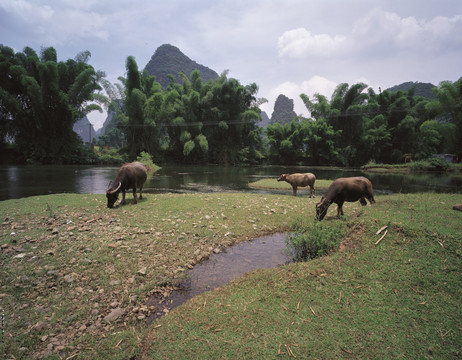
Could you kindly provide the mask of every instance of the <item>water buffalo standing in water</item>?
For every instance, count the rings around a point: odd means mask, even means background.
[[[336,203],[338,205],[337,210],[337,215],[338,219],[343,214],[343,210],[342,206],[345,201],[352,202],[359,200],[363,207],[367,204],[365,198],[367,198],[371,204],[375,202],[373,195],[373,190],[372,183],[366,177],[350,177],[346,178],[338,178],[330,185],[324,197],[322,197],[320,202],[316,206],[316,217],[318,220],[322,220],[326,214],[328,208],[332,203]]]
[[[310,197],[315,197],[315,190],[314,185],[316,178],[314,174],[310,173],[294,173],[292,174],[284,174],[280,175],[277,181],[285,181],[291,185],[293,189],[293,195],[296,196],[297,191],[297,187],[301,187],[310,186]]]
[[[106,195],[108,200],[107,205],[108,208],[112,208],[117,200],[118,199],[118,195],[121,191],[123,195],[122,200],[120,204],[125,204],[125,191],[129,189],[133,189],[134,202],[137,203],[136,189],[139,188],[139,198],[142,199],[142,189],[145,182],[147,178],[147,169],[144,164],[137,162],[133,162],[122,165],[117,174],[114,182],[111,187],[107,189]]]

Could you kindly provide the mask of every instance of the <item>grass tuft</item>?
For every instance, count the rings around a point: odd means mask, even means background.
[[[297,218],[292,226],[294,232],[286,236],[286,243],[288,252],[294,261],[305,261],[326,255],[339,248],[341,240],[343,239],[344,233],[344,225],[340,220],[334,224],[325,222],[313,221],[310,222],[311,224],[307,226],[306,219],[301,218]]]

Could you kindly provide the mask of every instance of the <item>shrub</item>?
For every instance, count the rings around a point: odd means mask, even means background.
[[[141,151],[140,156],[137,157],[137,161],[141,162],[142,163],[147,167],[149,173],[150,171],[154,172],[161,168],[160,167],[154,164],[152,160],[152,158],[150,154],[146,152],[142,152]]]
[[[103,147],[95,146],[94,149],[95,152],[98,157],[98,163],[107,165],[109,164],[113,164],[120,165],[126,162],[127,162],[127,155],[123,154],[119,154],[121,153],[117,149],[109,147]]]
[[[416,171],[445,171],[450,170],[455,166],[445,159],[441,157],[434,157],[424,160],[417,161],[413,163],[412,162],[411,168]]]
[[[316,222],[310,227],[306,226],[301,219],[297,219],[292,226],[295,232],[287,236],[285,241],[286,241],[287,250],[294,261],[304,261],[325,255],[338,248],[344,233],[343,228],[343,224],[340,222],[334,225],[332,223],[322,222]]]

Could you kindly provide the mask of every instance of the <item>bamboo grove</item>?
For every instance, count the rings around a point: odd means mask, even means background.
[[[287,124],[273,123],[264,128],[259,125],[262,113],[258,106],[267,100],[256,97],[259,87],[254,83],[246,86],[223,73],[217,79],[203,82],[200,73],[182,74],[182,83],[176,83],[172,73],[170,84],[164,90],[152,75],[140,71],[134,58],[130,56],[126,61],[126,75],[119,78],[120,84],[111,84],[105,78],[103,72],[94,70],[88,63],[90,52],[84,52],[65,62],[58,62],[54,48],[44,48],[39,55],[29,47],[18,53],[0,44],[0,146],[4,148],[13,147],[23,160],[46,163],[73,163],[95,161],[90,148],[84,147],[72,129],[73,124],[81,117],[104,106],[113,116],[113,121],[98,141],[101,146],[116,146],[130,161],[143,152],[149,153],[155,162],[195,163],[258,164],[264,163],[287,164],[357,166],[372,161],[384,163],[401,163],[407,155],[417,159],[425,159],[436,153],[462,154],[462,78],[454,82],[444,81],[433,89],[435,101],[415,95],[414,90],[391,92],[387,90],[378,93],[364,84],[340,84],[330,98],[319,94],[310,97],[305,94],[299,95],[310,114],[309,119],[299,115]]]

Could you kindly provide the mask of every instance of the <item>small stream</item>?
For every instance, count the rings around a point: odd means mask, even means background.
[[[273,268],[291,262],[291,258],[283,252],[286,249],[285,240],[286,233],[275,233],[275,234],[258,238],[251,241],[245,241],[234,245],[217,254],[213,253],[207,260],[196,265],[186,273],[186,280],[166,298],[159,294],[152,297],[148,302],[147,306],[155,306],[157,311],[147,319],[148,324],[160,317],[172,309],[182,304],[193,297],[202,293],[219,287],[226,284],[232,280],[237,278],[249,271],[262,268]]]

